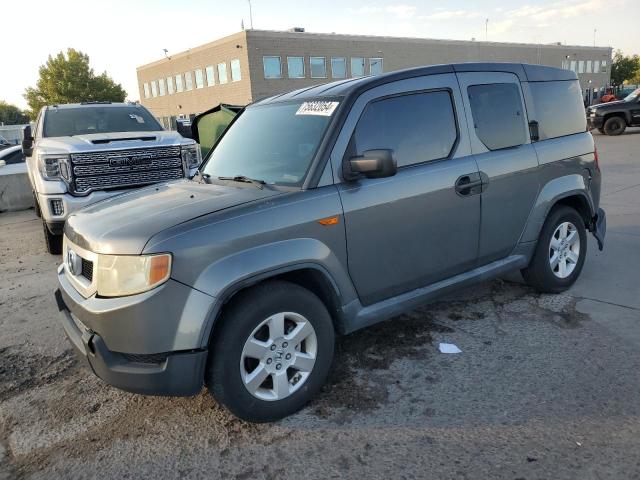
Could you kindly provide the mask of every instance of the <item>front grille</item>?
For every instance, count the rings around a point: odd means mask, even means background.
[[[88,281],[92,282],[93,276],[93,262],[90,261],[83,258],[82,257],[81,268],[81,275],[87,279]]]
[[[93,190],[144,185],[157,182],[182,178],[184,174],[179,146],[169,146],[126,150],[79,153],[71,155],[71,169],[73,176],[71,183],[73,191],[77,193],[88,193]]]

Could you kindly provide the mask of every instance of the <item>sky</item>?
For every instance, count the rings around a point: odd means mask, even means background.
[[[24,90],[37,82],[39,66],[45,63],[48,56],[71,47],[87,53],[96,73],[106,72],[127,91],[129,100],[138,100],[136,67],[164,57],[165,48],[172,54],[209,42],[240,30],[242,21],[250,28],[248,0],[100,0],[29,0],[27,9],[14,0],[3,8],[3,14],[9,13],[13,21],[2,22],[4,57],[0,73],[0,99],[26,109]],[[283,30],[296,26],[311,32],[326,32],[468,40],[485,40],[485,21],[488,17],[487,40],[532,43],[560,42],[575,45],[593,45],[595,39],[597,46],[611,46],[628,54],[640,54],[640,30],[637,24],[637,0],[485,0],[481,3],[473,0],[428,1],[408,0],[395,1],[333,0],[252,0],[253,28]]]

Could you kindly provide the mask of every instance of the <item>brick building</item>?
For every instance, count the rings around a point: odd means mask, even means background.
[[[334,80],[391,71],[410,67],[434,64],[479,61],[529,63],[561,67],[574,70],[580,79],[585,96],[591,98],[610,83],[611,47],[527,44],[350,35],[307,33],[298,28],[288,31],[246,30],[137,68],[140,99],[167,127],[175,125],[175,117],[194,115],[220,103],[245,104],[259,98]]]

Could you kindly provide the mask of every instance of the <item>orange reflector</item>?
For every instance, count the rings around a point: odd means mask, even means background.
[[[169,274],[170,262],[170,255],[158,255],[151,258],[149,273],[149,284],[154,285],[165,280]]]
[[[318,220],[318,223],[325,226],[334,225],[338,224],[339,222],[338,216],[331,216],[333,217],[329,217]]]

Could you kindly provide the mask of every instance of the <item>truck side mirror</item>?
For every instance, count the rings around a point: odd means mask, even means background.
[[[366,150],[362,155],[350,157],[347,161],[343,163],[343,172],[345,180],[354,180],[361,175],[370,178],[380,178],[389,177],[395,175],[397,171],[397,164],[393,155],[393,151],[389,149]]]
[[[30,157],[33,152],[33,141],[34,141],[32,133],[31,125],[25,125],[22,130],[22,150],[25,157]]]

